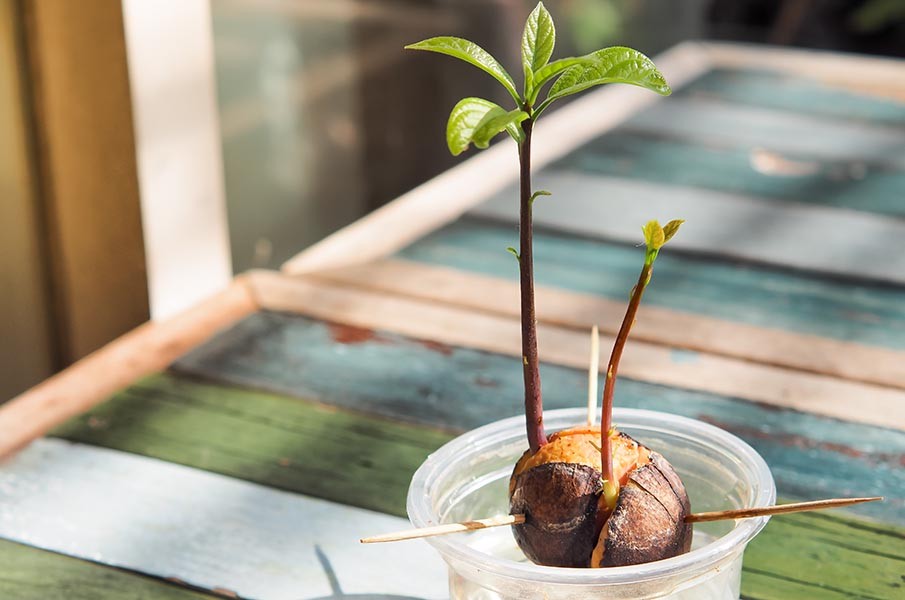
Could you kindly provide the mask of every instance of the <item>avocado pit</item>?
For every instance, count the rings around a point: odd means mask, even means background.
[[[526,514],[525,523],[512,527],[517,544],[531,561],[541,565],[565,567],[603,567],[636,564],[670,557],[689,551],[693,529],[684,521],[691,508],[684,486],[668,461],[626,434],[613,431],[610,436],[613,452],[614,472],[621,489],[614,509],[609,510],[604,500],[599,428],[577,427],[555,433],[535,454],[527,451],[516,464],[510,479],[509,492],[511,514]]]

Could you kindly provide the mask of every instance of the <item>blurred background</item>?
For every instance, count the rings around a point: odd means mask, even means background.
[[[516,73],[522,23],[535,0],[90,0],[0,0],[0,393],[1,402],[148,319],[170,316],[223,286],[233,274],[256,268],[276,268],[294,254],[455,164],[442,141],[448,111],[459,97],[476,94],[505,103],[492,79],[457,61],[403,52],[403,44],[450,32],[476,41]],[[905,0],[547,0],[558,26],[556,56],[584,53],[605,45],[630,45],[652,55],[688,39],[729,40],[905,57]]]

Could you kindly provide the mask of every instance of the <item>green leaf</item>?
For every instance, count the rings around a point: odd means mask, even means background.
[[[546,65],[552,55],[555,43],[555,29],[553,19],[541,1],[530,14],[526,22],[522,38],[521,49],[523,66],[525,74],[525,95],[529,97],[534,86],[534,73]]]
[[[673,220],[667,223],[663,228],[665,238],[664,240],[664,244],[670,240],[675,234],[678,230],[681,225],[686,221],[678,218],[678,220]]]
[[[447,125],[447,143],[450,151],[455,157],[465,151],[472,142],[479,148],[486,148],[491,138],[505,129],[514,137],[518,135],[523,135],[517,123],[527,118],[527,114],[518,110],[507,112],[497,104],[481,98],[469,97],[458,102],[451,112]]]
[[[647,223],[642,229],[648,250],[659,250],[665,242],[665,233],[663,229],[655,219]]]
[[[512,126],[516,126],[523,121],[528,118],[528,114],[518,108],[508,112],[498,106],[496,109],[491,109],[474,129],[472,136],[472,140],[475,146],[482,149],[487,148],[491,139],[502,131],[507,130]]]
[[[610,47],[592,53],[593,62],[586,64],[580,64],[567,68],[555,82],[543,104],[538,109],[538,113],[553,101],[560,98],[583,91],[594,86],[612,83],[622,83],[639,86],[662,95],[669,95],[671,91],[665,79],[651,60],[641,53],[633,49],[625,47]]]
[[[529,202],[533,205],[534,201],[540,196],[552,196],[552,193],[546,190],[539,190],[534,192],[530,198]]]
[[[538,93],[543,86],[554,77],[570,67],[578,65],[588,65],[595,62],[594,54],[580,57],[568,57],[554,61],[543,67],[534,73],[533,78],[533,90],[528,100],[533,104],[536,101]]]
[[[499,62],[491,55],[475,43],[458,37],[443,36],[429,39],[405,46],[405,49],[429,51],[449,55],[469,63],[483,70],[495,78],[510,94],[519,106],[521,101],[512,78]]]
[[[506,250],[514,256],[515,256],[516,260],[520,262],[520,256],[516,249],[512,247],[507,247],[507,249]]]

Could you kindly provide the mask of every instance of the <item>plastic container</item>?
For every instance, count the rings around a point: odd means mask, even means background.
[[[739,599],[742,554],[747,543],[767,524],[767,517],[696,524],[691,552],[673,558],[640,565],[603,569],[576,569],[539,566],[528,561],[517,547],[509,526],[426,539],[449,565],[450,598],[543,600],[594,598],[700,600]],[[614,423],[620,429],[666,457],[684,480],[694,512],[767,505],[775,503],[775,483],[766,462],[747,444],[730,433],[702,422],[665,413],[630,409],[614,409]],[[490,424],[457,437],[429,457],[413,476],[406,507],[414,527],[508,514],[508,480],[515,462],[527,448],[523,416]],[[550,432],[581,424],[586,416],[582,408],[545,412],[545,422]]]

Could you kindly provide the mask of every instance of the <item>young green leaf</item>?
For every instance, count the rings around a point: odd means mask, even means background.
[[[594,86],[612,83],[624,83],[639,86],[662,95],[669,95],[671,91],[665,79],[651,60],[641,53],[633,49],[625,47],[610,47],[592,53],[595,62],[587,64],[581,64],[570,67],[563,72],[550,90],[545,101],[538,107],[537,114],[555,100],[584,90]]]
[[[546,190],[538,190],[533,193],[530,198],[529,202],[533,205],[534,201],[540,196],[552,196],[552,193]]]
[[[525,76],[525,93],[526,97],[530,96],[533,88],[534,73],[546,65],[552,55],[555,42],[555,29],[552,17],[540,1],[530,14],[526,22],[523,34],[521,46],[522,59]]]
[[[507,249],[505,249],[515,257],[517,261],[520,261],[520,256],[516,249],[512,247],[507,247]]]
[[[551,62],[534,73],[533,78],[533,89],[528,99],[531,104],[534,104],[541,89],[546,83],[559,74],[570,67],[578,65],[590,65],[596,61],[593,54],[580,57],[568,57]]]
[[[499,62],[491,55],[476,44],[462,38],[447,36],[441,36],[428,39],[405,46],[405,49],[429,51],[449,55],[469,63],[493,76],[510,94],[519,106],[521,101],[512,78]]]
[[[450,152],[455,156],[465,151],[472,142],[479,148],[486,148],[491,138],[505,129],[517,140],[523,133],[518,126],[519,122],[528,116],[520,110],[508,112],[497,104],[481,98],[469,97],[458,102],[451,112],[447,125],[447,142]]]
[[[681,219],[673,220],[667,223],[663,228],[665,238],[664,240],[664,244],[670,240],[675,234],[679,228],[685,221]]]
[[[648,250],[659,250],[665,242],[665,233],[663,229],[656,220],[650,220],[642,229]]]
[[[508,112],[498,107],[493,109],[487,113],[474,129],[472,136],[472,140],[475,146],[482,149],[487,148],[491,139],[498,134],[514,126],[518,128],[518,124],[527,119],[529,115],[520,109],[516,109]]]

